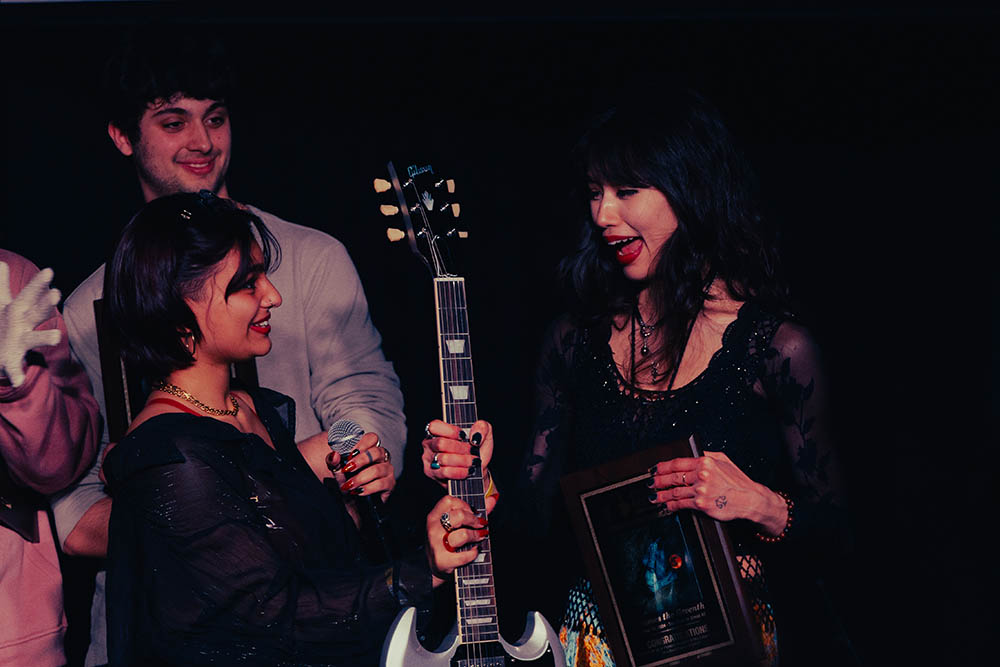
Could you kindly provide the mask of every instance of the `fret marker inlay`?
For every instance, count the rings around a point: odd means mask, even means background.
[[[489,583],[489,578],[477,578],[473,579],[469,578],[463,580],[462,585],[469,586],[485,585]]]
[[[471,618],[466,620],[466,623],[470,625],[475,625],[491,623],[493,622],[493,617],[483,617],[481,618]]]
[[[453,385],[448,387],[452,395],[453,400],[460,401],[464,401],[469,399],[469,389],[468,385]]]
[[[462,339],[450,339],[445,341],[449,353],[454,355],[465,354],[465,341]]]

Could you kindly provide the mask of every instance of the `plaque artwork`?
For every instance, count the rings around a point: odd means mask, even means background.
[[[648,468],[658,462],[681,456],[699,456],[694,437],[644,451],[605,465],[568,475],[561,482],[574,530],[578,538],[613,655],[618,664],[639,667],[693,663],[700,665],[758,665],[762,654],[742,588],[734,555],[723,525],[701,513],[689,511],[669,512],[648,500]]]

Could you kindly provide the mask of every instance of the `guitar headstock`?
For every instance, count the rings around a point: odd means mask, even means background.
[[[402,215],[404,229],[390,228],[386,232],[391,243],[406,238],[413,253],[419,257],[436,278],[451,276],[446,265],[443,252],[445,241],[468,238],[468,232],[458,230],[457,219],[460,213],[460,206],[455,196],[455,181],[438,176],[431,165],[410,165],[402,176],[397,173],[392,162],[387,163],[389,180],[374,178],[374,189],[379,193],[386,193],[392,190],[395,196],[395,203],[382,203],[379,211],[386,216]]]

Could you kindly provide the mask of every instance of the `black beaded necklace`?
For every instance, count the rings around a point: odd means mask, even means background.
[[[631,320],[630,353],[631,361],[630,376],[633,385],[638,385],[635,358],[635,350],[636,346],[635,329],[638,323],[641,338],[640,353],[643,357],[650,355],[649,341],[659,323],[648,324],[642,319],[637,301],[634,305]],[[681,349],[680,357],[671,364],[669,379],[666,389],[668,391],[672,388],[680,366],[680,362],[692,332],[697,315],[688,323],[684,338],[684,343]],[[651,379],[654,384],[660,382],[666,375],[660,372],[657,360],[650,363]]]

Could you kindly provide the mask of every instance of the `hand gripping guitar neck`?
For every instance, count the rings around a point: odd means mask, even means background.
[[[381,662],[382,667],[497,667],[522,662],[540,665],[565,665],[559,637],[539,612],[528,614],[525,631],[515,644],[508,643],[499,634],[490,541],[488,537],[478,543],[479,554],[476,560],[455,570],[457,617],[455,626],[439,647],[432,651],[425,649],[416,636],[416,608],[404,609],[392,624],[383,647]],[[450,211],[457,218],[458,205],[451,200],[435,208],[433,201],[453,198],[454,182],[435,178],[431,166],[409,168],[410,179],[401,184],[390,161],[388,170],[406,230],[389,238],[408,238],[411,248],[431,270],[434,280],[442,402],[444,421],[469,429],[477,419],[464,279],[448,273],[430,221],[436,212]],[[466,479],[449,481],[449,494],[466,501],[477,514],[485,517],[485,498],[482,472],[477,464]],[[424,174],[437,182],[422,190],[415,180]],[[445,234],[446,238],[467,236],[453,229]],[[433,194],[447,183],[447,193]]]

